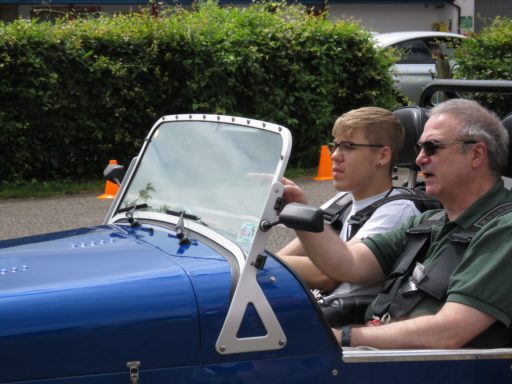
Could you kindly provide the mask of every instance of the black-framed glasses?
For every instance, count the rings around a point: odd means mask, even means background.
[[[371,147],[380,148],[384,147],[384,145],[376,144],[361,144],[348,141],[342,141],[340,142],[333,142],[328,144],[328,148],[329,148],[331,154],[332,154],[338,149],[342,152],[349,153],[353,150],[360,147]]]
[[[432,156],[436,153],[438,149],[444,148],[445,146],[459,144],[474,144],[478,142],[477,140],[450,141],[438,141],[428,140],[430,141],[419,142],[415,144],[415,148],[418,155],[422,149],[427,156]]]

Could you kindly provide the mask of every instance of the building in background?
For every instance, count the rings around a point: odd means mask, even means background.
[[[512,18],[512,1],[508,0],[474,0],[475,4],[474,15],[474,31],[477,33],[481,31],[485,26],[489,25],[494,18],[498,16],[503,16],[507,17]]]
[[[360,21],[363,26],[372,31],[379,32],[409,31],[420,30],[438,30],[465,34],[471,32],[478,32],[485,24],[485,19],[489,20],[498,15],[508,16],[512,17],[512,1],[507,0],[353,0],[298,0],[314,9],[319,10],[327,7],[329,18],[335,20],[349,18]],[[138,11],[142,8],[148,6],[149,0],[0,0],[0,20],[11,21],[20,18],[32,18],[51,19],[70,12],[81,14],[101,12],[106,13]],[[220,5],[228,5],[247,6],[252,0],[219,0]],[[178,3],[189,8],[193,0],[162,0],[163,3],[174,4]]]
[[[415,0],[405,1],[342,1],[329,2],[329,17],[333,19],[351,17],[360,21],[369,30],[382,33],[387,32],[430,30],[459,33],[464,32],[460,28],[460,19],[464,16],[473,16],[473,0],[461,0],[453,1],[447,0],[419,1]]]

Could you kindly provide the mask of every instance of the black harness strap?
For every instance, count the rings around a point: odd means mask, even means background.
[[[422,191],[415,189],[400,187],[393,187],[386,196],[374,202],[351,216],[347,222],[348,228],[348,240],[350,240],[369,219],[378,208],[392,201],[401,200],[408,200],[412,201],[420,212],[432,209],[440,209],[442,207],[438,200],[429,197]],[[347,193],[331,203],[328,207],[324,208],[324,215],[325,219],[335,231],[341,231],[344,219],[348,213],[352,202],[352,198],[351,194]],[[400,194],[388,196],[394,190],[399,190]]]
[[[347,212],[352,203],[352,197],[350,193],[346,193],[327,207],[323,209],[324,213],[324,219],[332,226],[335,231],[341,231],[342,223],[342,219],[343,215]]]
[[[413,202],[417,209],[421,212],[431,209],[440,209],[442,207],[438,200],[426,196],[425,192],[421,190],[401,187],[392,187],[385,196],[359,211],[348,220],[346,220],[351,210],[352,198],[351,194],[346,193],[331,201],[329,206],[324,209],[324,217],[334,230],[340,232],[343,226],[343,222],[347,221],[347,239],[351,239],[371,217],[378,208],[391,201],[400,200],[409,200]],[[329,294],[328,299],[324,297],[322,304],[322,310],[326,318],[333,327],[338,327],[344,324],[364,322],[366,309],[373,300],[374,296],[364,296],[336,297]],[[403,260],[404,274],[412,262],[407,263]],[[414,244],[419,249],[423,247],[428,248],[420,242]],[[398,190],[400,194],[389,196],[394,190]],[[409,253],[414,256],[417,252],[414,250]],[[392,291],[389,296],[393,296],[397,292]],[[430,230],[427,225],[423,232]],[[422,232],[418,228],[411,231],[415,231]],[[388,289],[393,289],[390,285]],[[397,288],[401,285],[396,285]]]
[[[502,203],[494,208],[494,209],[488,212],[477,220],[472,226],[479,228],[477,231],[487,224],[495,218],[503,215],[508,213],[512,211],[512,201],[503,203]]]
[[[472,238],[462,238],[457,240],[453,237],[448,238],[451,240],[443,254],[438,260],[426,269],[424,278],[417,284],[417,288],[438,300],[440,300],[444,298],[448,289],[450,276],[460,262],[468,245]]]
[[[387,314],[395,320],[406,317],[418,303],[427,295],[439,300],[445,299],[448,288],[450,277],[462,258],[470,242],[482,227],[496,218],[512,211],[512,202],[506,202],[500,204],[492,210],[483,214],[479,219],[468,228],[450,235],[448,244],[442,255],[430,266],[426,268],[421,278],[414,276],[414,261],[423,259],[428,249],[432,225],[439,220],[438,214],[434,215],[422,224],[412,228],[408,232],[408,244],[390,275],[374,304],[374,316],[381,318]],[[444,210],[439,213],[444,215]]]
[[[406,283],[413,270],[415,261],[419,259],[423,259],[430,245],[430,237],[433,224],[441,221],[445,211],[440,211],[424,222],[408,230],[408,239],[406,247],[402,253],[403,257],[398,260],[382,288],[374,304],[373,310],[374,316],[381,317],[388,312],[393,316],[392,312],[407,310],[405,307],[414,306],[418,302],[411,302],[412,297],[408,298],[407,302],[396,303],[395,298],[400,296]]]
[[[431,199],[427,198],[425,195],[413,194],[408,190],[404,188],[399,188],[400,190],[408,192],[392,196],[381,199],[371,204],[365,208],[359,211],[355,214],[351,216],[347,224],[351,226],[351,233],[357,233],[357,232],[379,207],[391,201],[400,200],[408,200],[412,201],[416,203],[422,204],[425,202],[429,202],[438,201]],[[420,211],[425,211],[425,208],[421,208]],[[434,208],[440,208],[439,204]]]

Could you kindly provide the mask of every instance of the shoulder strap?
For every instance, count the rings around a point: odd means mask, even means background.
[[[512,211],[512,201],[507,201],[501,203],[490,211],[487,212],[478,219],[473,225],[473,227],[477,228],[476,232],[495,218],[502,216]]]
[[[409,200],[413,202],[420,212],[432,209],[438,209],[442,208],[441,204],[435,199],[428,197],[425,193],[420,190],[402,187],[394,187],[393,190],[399,190],[400,194],[385,197],[374,202],[351,216],[348,222],[350,226],[350,237],[356,234],[359,229],[367,222],[378,208],[392,201],[401,200]],[[352,204],[352,195],[346,192],[337,199],[333,200],[329,206],[323,209],[325,221],[330,224],[335,231],[341,231],[343,215],[347,213],[349,208]]]
[[[441,204],[436,199],[432,199],[422,192],[418,190],[401,187],[394,187],[395,190],[399,190],[400,194],[385,197],[376,201],[363,209],[357,212],[349,219],[348,224],[351,225],[351,234],[355,234],[370,218],[378,208],[392,201],[401,200],[408,200],[413,202],[420,212],[432,209],[437,209],[442,208]]]
[[[401,288],[412,271],[416,260],[423,258],[429,248],[432,225],[441,221],[444,216],[444,210],[436,213],[420,224],[411,228],[407,232],[407,244],[401,256],[395,264],[375,302],[373,308],[374,315],[381,317],[385,314],[390,312],[390,307],[394,302]]]
[[[512,211],[512,202],[508,201],[500,204],[491,210],[485,213],[467,229],[452,234],[449,238],[449,242],[446,249],[441,257],[425,271],[425,278],[418,284],[418,288],[424,291],[431,296],[439,300],[444,297],[448,289],[450,276],[460,262],[469,244],[483,226],[489,223],[494,219]]]
[[[381,316],[388,313],[395,319],[404,317],[420,302],[424,295],[428,295],[440,301],[445,297],[448,289],[450,277],[462,258],[470,242],[483,226],[496,218],[512,211],[512,201],[508,201],[498,205],[490,211],[486,212],[474,223],[468,228],[450,235],[447,247],[437,261],[425,269],[424,277],[415,285],[416,294],[412,295],[410,290],[406,295],[400,296],[400,291],[403,291],[404,284],[408,284],[413,268],[414,261],[419,259],[427,250],[425,237],[420,247],[416,244],[420,241],[413,236],[418,233],[424,236],[431,233],[425,227],[434,223],[429,221],[435,219],[438,214],[434,215],[422,225],[412,228],[408,232],[408,244],[385,285],[374,306],[374,315]],[[414,256],[412,252],[418,252]]]
[[[350,193],[345,193],[338,198],[339,199],[334,199],[328,207],[323,208],[324,216],[324,220],[333,227],[334,230],[339,232],[341,230],[342,222],[342,217],[344,213],[348,212],[348,208],[352,205],[352,197]]]
[[[420,250],[425,244],[429,243],[433,225],[441,223],[445,214],[444,209],[434,214],[423,222],[415,226],[408,229],[407,233],[408,237],[407,241],[407,245],[402,255],[404,256],[400,258],[395,265],[391,274],[403,274],[413,265],[414,261],[418,259],[420,254]]]

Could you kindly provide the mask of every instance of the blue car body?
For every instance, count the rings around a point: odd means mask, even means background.
[[[269,353],[260,352],[238,355],[222,355],[216,352],[215,343],[225,318],[233,288],[235,271],[225,257],[197,240],[187,246],[180,245],[173,233],[153,227],[132,228],[127,225],[110,225],[0,242],[2,269],[10,269],[2,275],[2,285],[10,288],[2,291],[1,340],[0,357],[3,368],[0,374],[0,383],[49,379],[53,382],[67,382],[72,377],[84,382],[122,382],[127,379],[127,362],[137,360],[141,362],[141,382],[226,382],[226,377],[246,377],[232,382],[273,382],[279,376],[281,381],[294,376],[300,367],[317,366],[304,376],[317,375],[321,365],[334,366],[339,354],[331,335],[305,290],[292,273],[270,255],[264,269],[258,272],[258,280],[287,332],[290,343],[287,348]],[[257,313],[249,311],[239,334],[247,336],[264,332]]]
[[[370,383],[512,383],[512,350],[399,350],[341,349],[310,292],[295,274],[277,258],[264,250],[270,227],[277,223],[282,186],[280,182],[291,148],[291,137],[286,129],[272,124],[225,116],[189,115],[162,118],[153,127],[138,157],[132,162],[103,225],[0,242],[0,383],[77,383],[81,384],[142,383]],[[212,153],[212,158],[225,157],[221,167],[203,159],[198,171],[190,172],[197,158],[180,153],[182,149],[186,152]],[[222,134],[222,142],[237,139],[219,151],[212,147]],[[261,166],[260,155],[268,149],[273,160]],[[197,125],[199,136],[188,142]],[[199,186],[193,180],[203,169]],[[166,140],[164,129],[172,132]],[[224,183],[219,189],[215,183],[220,180]]]

